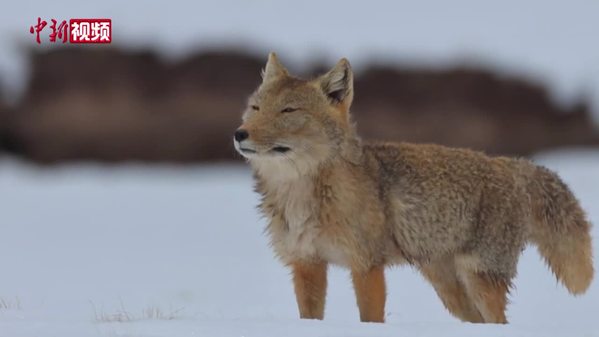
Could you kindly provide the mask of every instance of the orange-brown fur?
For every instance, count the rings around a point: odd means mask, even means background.
[[[384,322],[384,310],[386,298],[386,289],[384,273],[384,266],[376,266],[365,272],[352,271],[352,279],[356,294],[357,301],[360,313],[360,320],[366,322]]]
[[[324,315],[325,300],[327,283],[327,265],[325,262],[313,263],[304,263],[300,261],[292,262],[293,276],[293,280],[299,312],[301,318],[318,319],[323,319]]]
[[[423,275],[432,285],[446,308],[461,320],[470,322],[481,323],[484,321],[480,313],[468,296],[465,286],[458,278],[457,272],[452,256],[440,259],[434,262],[425,263],[420,265],[419,268]]]
[[[348,62],[344,58],[329,72],[310,81],[292,77],[272,53],[263,73],[263,82],[251,97],[235,142],[236,149],[247,158],[254,170],[257,191],[262,195],[261,209],[269,221],[267,231],[276,255],[293,270],[295,290],[301,317],[323,319],[327,264],[335,264],[351,269],[361,321],[384,322],[385,291],[384,266],[408,263],[418,268],[431,283],[448,310],[458,318],[471,322],[506,323],[505,310],[508,293],[520,253],[528,242],[535,244],[559,280],[574,294],[581,294],[589,287],[593,274],[590,226],[575,197],[557,175],[526,160],[487,156],[479,152],[427,144],[391,143],[364,143],[357,135],[349,113],[353,95],[353,76]]]

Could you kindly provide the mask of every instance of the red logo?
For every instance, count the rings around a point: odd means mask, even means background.
[[[49,35],[50,41],[51,42],[56,42],[56,38],[62,39],[63,44],[67,41],[68,27],[66,20],[63,20],[58,27],[59,28],[56,27],[57,21],[51,18],[52,24],[50,27],[52,31],[53,32]]]
[[[112,37],[111,19],[71,19],[69,24],[70,28],[70,43],[111,43]]]
[[[42,20],[38,16],[37,23],[38,21],[37,25],[33,26],[30,27],[30,33],[32,34],[36,34],[36,41],[39,45],[41,43],[40,36],[40,32],[44,29],[47,24],[47,22]]]
[[[76,44],[87,44],[92,43],[107,44],[112,42],[112,24],[111,19],[70,19],[68,23],[65,19],[59,23],[56,19],[51,19],[49,41],[54,43],[58,40],[62,40],[62,44],[68,42]],[[41,39],[40,34],[47,25],[47,22],[38,17],[36,25],[30,26],[29,32],[36,35],[36,43],[41,44]]]

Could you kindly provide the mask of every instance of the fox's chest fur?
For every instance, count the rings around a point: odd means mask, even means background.
[[[340,265],[348,265],[348,257],[343,247],[335,242],[335,238],[327,233],[327,224],[323,224],[320,220],[324,211],[322,206],[323,198],[319,196],[319,187],[310,179],[295,179],[287,181],[274,180],[262,182],[259,190],[263,195],[262,209],[269,219],[267,231],[270,236],[272,245],[276,253],[284,262],[289,263],[300,260],[321,260]]]

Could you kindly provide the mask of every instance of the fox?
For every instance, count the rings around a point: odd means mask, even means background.
[[[349,269],[361,322],[384,322],[386,297],[385,267],[409,264],[420,272],[432,286],[447,310],[462,322],[507,324],[505,312],[519,257],[527,244],[533,244],[558,280],[574,295],[583,294],[590,286],[594,273],[592,252],[591,225],[575,196],[557,174],[526,159],[487,155],[481,152],[438,145],[397,142],[363,141],[358,135],[350,110],[354,94],[352,69],[348,60],[343,57],[330,71],[309,80],[291,75],[274,53],[270,53],[262,74],[262,82],[250,97],[242,116],[242,124],[234,133],[234,147],[252,168],[257,193],[261,196],[259,208],[267,220],[266,232],[276,257],[290,269],[300,319],[324,319],[328,265],[334,265]]]

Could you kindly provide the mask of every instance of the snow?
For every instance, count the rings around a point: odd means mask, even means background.
[[[325,321],[299,321],[288,271],[274,258],[263,234],[264,223],[255,208],[259,198],[252,190],[251,172],[244,165],[148,166],[133,164],[114,166],[83,164],[42,168],[2,156],[0,162],[0,337],[91,336],[153,337],[204,336],[400,336],[599,336],[599,285],[596,281],[586,295],[573,298],[557,283],[533,249],[527,249],[521,259],[508,313],[511,324],[506,326],[462,324],[447,313],[431,287],[410,267],[394,268],[387,271],[388,285],[387,324],[359,324],[357,309],[347,271],[337,268],[331,269]],[[570,184],[594,222],[599,224],[599,152],[566,152],[538,155],[539,162],[559,171],[565,181]],[[599,230],[593,229],[595,239]]]
[[[162,2],[106,0],[102,1],[58,0],[53,1],[23,0],[7,2],[0,12],[0,82],[8,89],[7,98],[14,99],[26,84],[28,65],[25,48],[42,50],[51,46],[47,39],[43,45],[36,45],[29,29],[39,18],[63,20],[85,17],[107,17],[113,20],[114,46],[132,48],[149,47],[170,58],[180,57],[198,49],[222,46],[237,46],[265,56],[270,49],[279,52],[285,62],[300,66],[321,59],[331,63],[342,57],[348,57],[358,70],[365,61],[384,60],[415,66],[445,67],[465,63],[478,64],[510,74],[518,74],[546,84],[557,101],[567,104],[583,96],[593,103],[594,111],[599,119],[599,44],[595,41],[599,26],[599,2],[586,0],[548,1],[543,0],[483,2],[475,0],[433,1],[399,1],[373,0],[362,2],[305,0],[301,1],[244,0],[202,1],[170,0],[167,7]]]

